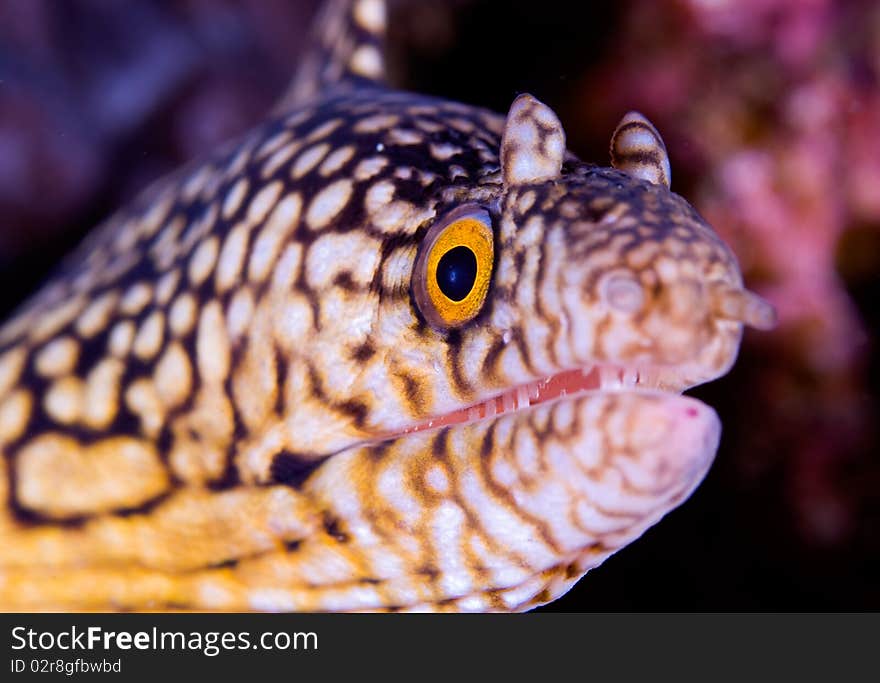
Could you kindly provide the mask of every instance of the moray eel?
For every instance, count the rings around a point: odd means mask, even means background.
[[[745,289],[733,254],[687,202],[671,192],[668,157],[658,132],[638,113],[627,114],[612,137],[610,169],[584,163],[566,151],[563,128],[552,110],[527,93],[516,97],[506,117],[471,106],[393,90],[384,79],[385,6],[378,0],[328,3],[293,86],[266,122],[206,160],[159,182],[100,226],[0,331],[0,607],[7,610],[524,610],[550,601],[688,497],[710,467],[721,433],[716,413],[681,391],[724,374],[734,362],[744,324],[764,329],[773,323],[773,309]]]

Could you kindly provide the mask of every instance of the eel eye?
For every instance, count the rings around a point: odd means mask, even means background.
[[[466,324],[478,314],[484,304],[492,274],[494,257],[492,224],[488,212],[477,206],[465,206],[451,213],[436,223],[427,233],[420,248],[413,273],[413,287],[414,297],[419,309],[432,326],[442,329],[450,329]]]

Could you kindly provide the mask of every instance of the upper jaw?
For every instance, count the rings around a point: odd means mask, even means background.
[[[527,409],[533,406],[590,393],[625,392],[646,392],[679,394],[695,384],[687,380],[677,367],[645,364],[596,363],[563,371],[535,380],[517,385],[487,399],[403,428],[384,438],[393,438],[412,433],[464,423],[493,419],[508,413]]]

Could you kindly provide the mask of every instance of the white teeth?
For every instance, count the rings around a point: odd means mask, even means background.
[[[468,409],[467,417],[468,421],[477,421],[480,417],[480,413],[479,406],[474,406]]]
[[[527,385],[528,397],[530,400],[538,398],[539,392],[539,384],[536,382],[532,382]]]
[[[485,405],[486,406],[484,418],[491,418],[495,416],[497,411],[496,408],[496,401],[497,400],[493,399],[488,401]]]
[[[635,386],[637,384],[639,377],[639,372],[635,369],[624,369],[622,372],[622,381],[624,386],[631,387]]]
[[[529,390],[528,386],[524,385],[520,385],[516,390],[516,407],[519,408],[525,407],[529,405]]]
[[[502,412],[510,412],[514,410],[516,406],[515,399],[515,395],[511,392],[506,392],[502,398]]]
[[[620,389],[623,385],[621,378],[621,372],[618,368],[610,366],[600,366],[599,371],[600,380],[602,389]]]

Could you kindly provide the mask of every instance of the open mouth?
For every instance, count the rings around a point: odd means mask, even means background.
[[[567,370],[539,380],[520,385],[487,400],[434,418],[402,430],[398,435],[407,434],[447,426],[493,418],[525,408],[565,397],[588,392],[617,391],[658,391],[680,393],[690,386],[680,380],[674,370],[650,366],[628,367],[611,364],[597,364],[587,368]]]
[[[421,422],[384,436],[386,439],[431,429],[490,419],[537,405],[590,392],[648,392],[678,394],[694,386],[715,379],[724,372],[702,366],[696,360],[678,365],[649,364],[625,365],[602,362],[584,367],[565,370],[538,380],[519,385],[481,402]],[[776,323],[776,313],[771,305],[752,292],[724,281],[718,281],[709,285],[711,314],[724,325],[737,324],[763,330],[772,329]],[[725,334],[733,334],[730,329],[724,329]]]

